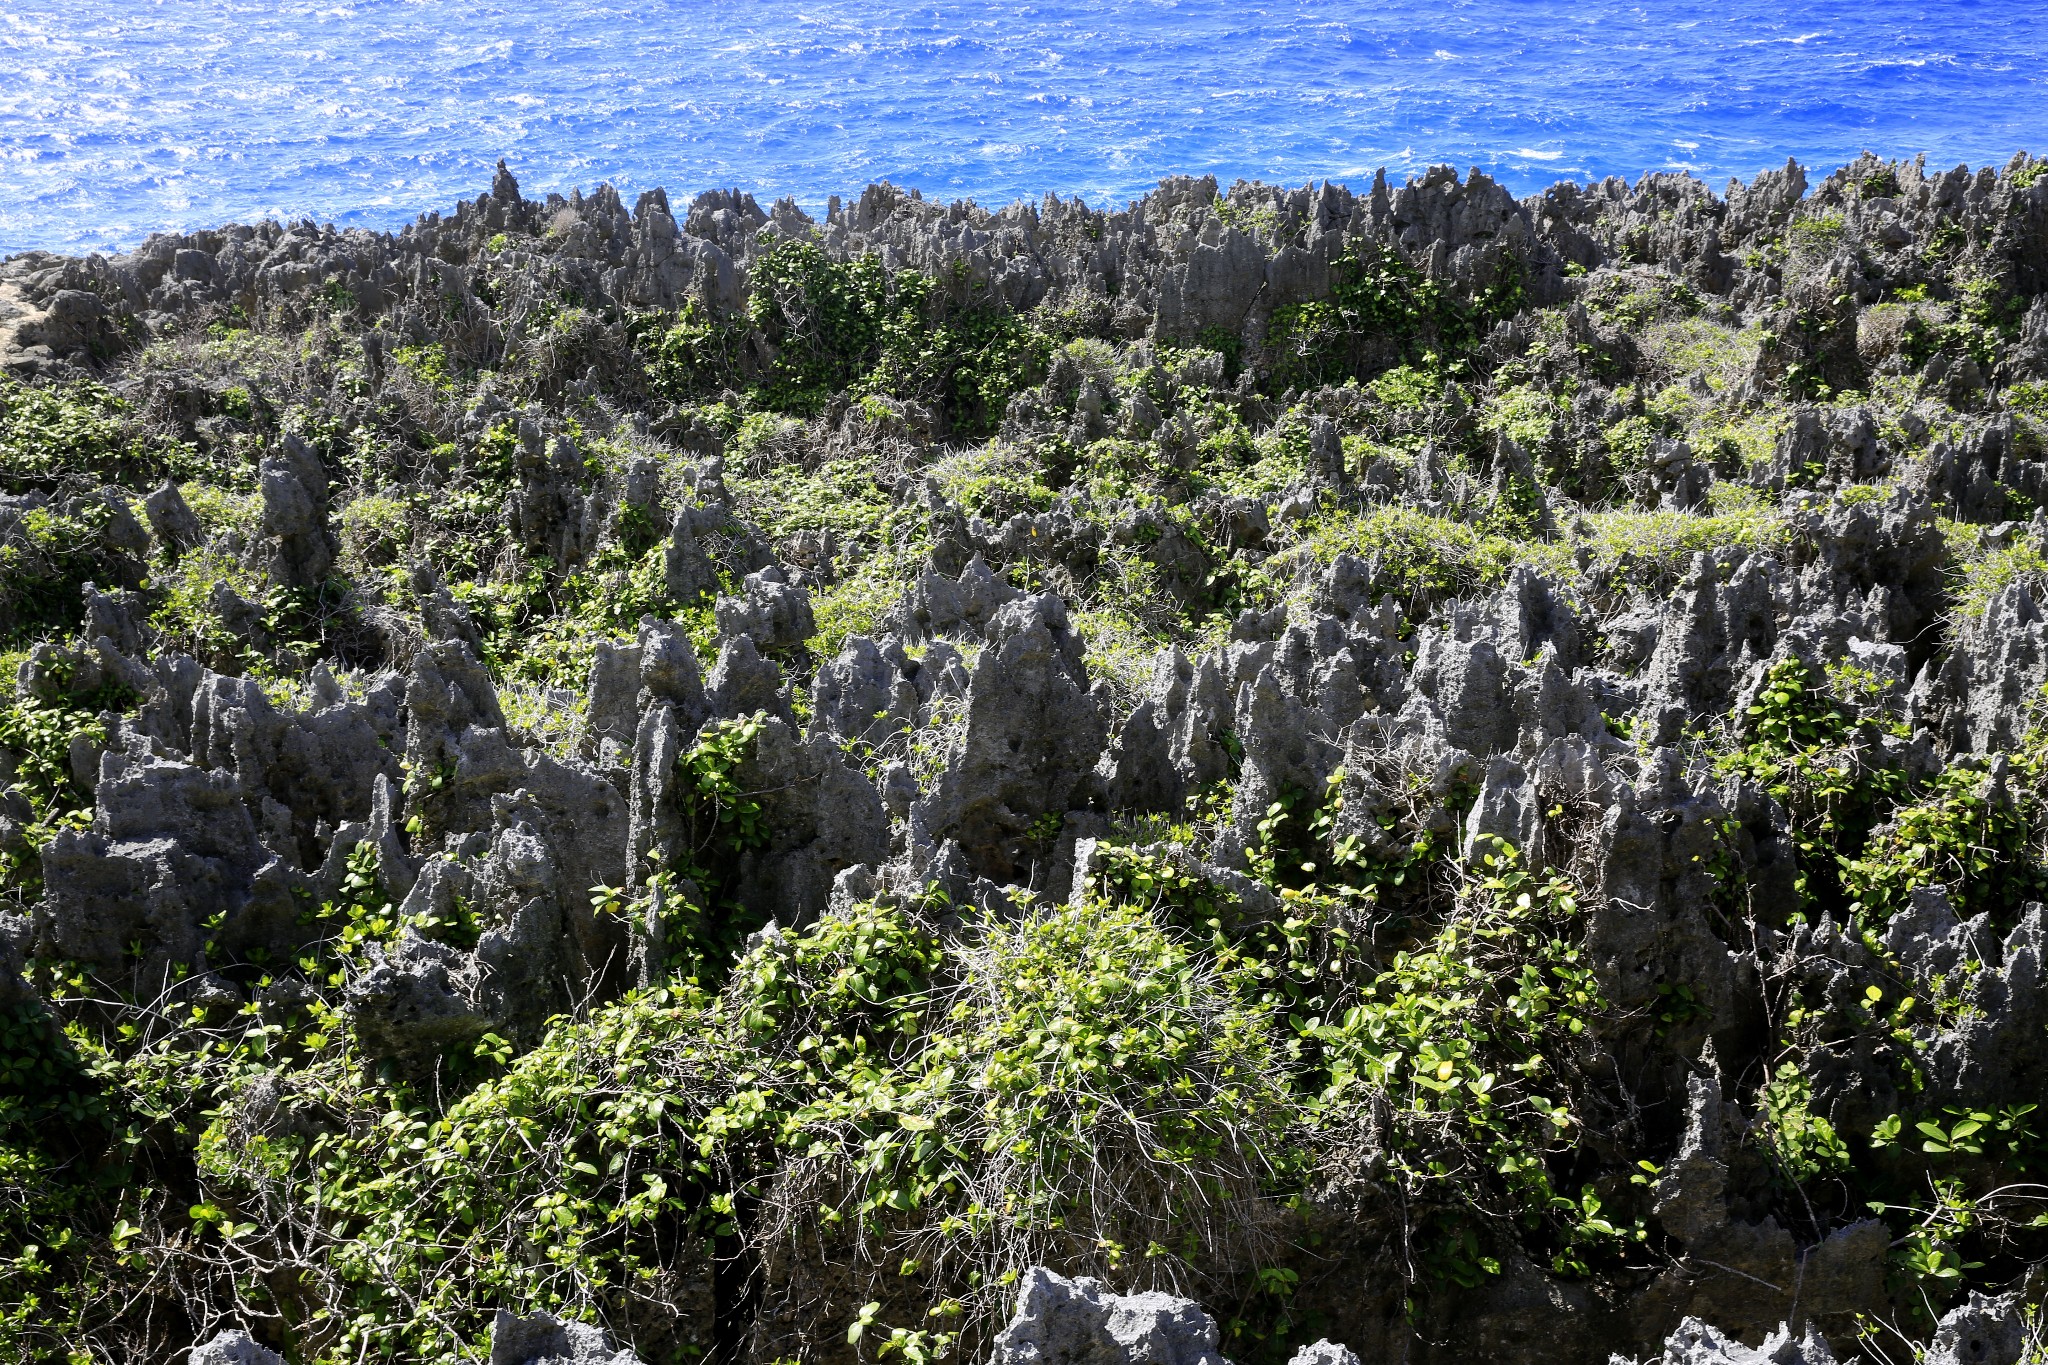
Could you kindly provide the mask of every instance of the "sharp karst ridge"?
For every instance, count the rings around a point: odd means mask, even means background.
[[[1674,174],[1514,197],[1479,173],[1287,189],[1182,177],[1114,212],[1053,198],[991,211],[874,186],[820,220],[734,192],[526,199],[503,167],[490,193],[389,235],[274,223],[152,238],[127,256],[0,262],[0,444],[0,614],[19,674],[0,732],[5,997],[47,1073],[6,1114],[113,1164],[118,1111],[170,1205],[90,1205],[156,1246],[175,1279],[80,1329],[138,1359],[171,1357],[233,1315],[300,1362],[375,1340],[532,1359],[861,1357],[860,1324],[901,1351],[992,1350],[1001,1361],[1209,1362],[1224,1343],[1192,1302],[1029,1270],[1009,1329],[1003,1275],[1035,1261],[1226,1304],[1238,1358],[1328,1330],[1307,1359],[1805,1359],[1892,1350],[1857,1325],[1882,1314],[1910,1334],[2013,1333],[2040,1244],[2009,1198],[2042,1155],[2027,1115],[2048,1077],[2043,951],[2048,555],[2048,177],[2027,157],[1972,173],[1867,157],[1813,185],[1796,165],[1714,193]],[[321,1167],[344,1211],[308,1213],[313,1154],[349,1147],[435,1192],[542,1067],[661,1033],[668,1117],[623,1062],[607,1102],[491,1174],[506,1259],[403,1260],[369,1179]],[[1053,1093],[1094,1117],[1106,1165],[1026,1171],[1012,1128]],[[146,1062],[189,1028],[233,1061],[188,1063],[206,1115],[144,1097]],[[952,1128],[955,1168],[894,1186],[876,1155]],[[56,1081],[86,1037],[111,1061],[58,1118]],[[222,1335],[192,1358],[262,1361],[269,1347]],[[1098,1058],[1076,1042],[1096,1015],[1119,1021]],[[657,1138],[698,1158],[634,1165]]]

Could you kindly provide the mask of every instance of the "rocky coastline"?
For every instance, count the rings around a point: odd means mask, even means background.
[[[389,235],[273,222],[151,238],[130,255],[0,262],[0,826],[0,1354],[26,1361],[407,1361],[1083,1365],[2041,1360],[2048,1234],[2048,395],[2048,161],[1972,170],[1866,156],[1817,180],[1794,164],[1721,192],[1675,173],[1513,196],[1478,172],[1297,188],[1174,177],[1120,211],[1057,198],[992,210],[875,185],[819,218],[736,191],[526,198],[503,164],[489,192]]]

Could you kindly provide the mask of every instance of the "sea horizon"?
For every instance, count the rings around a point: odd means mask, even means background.
[[[1789,12],[1755,3],[1642,7],[1601,0],[1565,11],[1528,3],[1224,7],[1167,3],[991,5],[821,4],[776,14],[730,4],[570,4],[539,13],[469,0],[434,7],[402,0],[261,7],[225,0],[169,6],[132,0],[23,0],[0,17],[0,253],[132,249],[147,233],[280,218],[386,230],[480,192],[503,156],[532,196],[610,183],[628,198],[657,184],[685,199],[708,187],[795,198],[810,214],[877,181],[989,206],[1051,194],[1120,206],[1169,174],[1361,185],[1383,166],[1393,181],[1437,163],[1481,170],[1523,195],[1555,182],[1684,170],[1720,186],[1796,159],[1809,167],[1839,165],[1863,152],[1945,166],[2003,164],[2016,149],[2048,149],[2048,27],[2022,5],[1823,4]]]

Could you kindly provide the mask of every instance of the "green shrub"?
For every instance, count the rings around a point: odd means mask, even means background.
[[[1470,357],[1493,324],[1520,311],[1525,297],[1521,263],[1504,257],[1496,277],[1468,299],[1424,273],[1399,252],[1354,236],[1352,249],[1335,268],[1329,300],[1286,304],[1274,310],[1266,338],[1273,388],[1308,388],[1366,378],[1397,363],[1456,370]]]
[[[366,570],[398,566],[411,548],[413,536],[412,507],[409,500],[385,494],[370,494],[352,499],[340,509],[337,518],[340,544],[345,561]]]
[[[1937,885],[1948,892],[1960,917],[1989,912],[2000,929],[2010,925],[2025,902],[2048,897],[2048,873],[2039,856],[2040,787],[2048,772],[2048,752],[2038,731],[2020,750],[2002,790],[1980,766],[1960,757],[1911,799],[1898,805],[1860,852],[1842,859],[1844,889],[1858,918],[1879,928],[1909,904],[1912,890]]]
[[[0,642],[15,644],[77,624],[83,617],[83,586],[90,581],[103,588],[138,587],[142,577],[142,563],[108,539],[114,511],[102,502],[81,498],[67,510],[60,503],[26,509],[13,526],[0,533]]]
[[[2048,558],[2031,536],[2019,536],[2003,546],[1985,546],[1977,525],[1945,521],[1942,525],[1952,564],[1953,604],[1950,615],[1956,626],[1973,625],[1982,621],[1986,609],[1998,595],[2015,582],[2024,583],[2038,602],[2048,597]]]
[[[1484,854],[1467,908],[1411,950],[1400,950],[1342,1014],[1306,1024],[1328,1058],[1330,1083],[1316,1103],[1320,1121],[1340,1135],[1382,1103],[1395,1116],[1386,1169],[1415,1205],[1409,1217],[1435,1225],[1434,1268],[1441,1279],[1468,1287],[1499,1269],[1498,1249],[1507,1229],[1559,1273],[1581,1274],[1645,1237],[1642,1225],[1609,1212],[1591,1186],[1559,1188],[1554,1173],[1591,1123],[1598,1127],[1597,1095],[1576,1062],[1588,1033],[1608,1007],[1576,943],[1582,929],[1576,892],[1561,876],[1536,874],[1504,845]]]
[[[295,1079],[342,1121],[319,1136],[200,1143],[208,1167],[192,1253],[227,1244],[260,1268],[316,1227],[322,1254],[294,1280],[297,1359],[433,1358],[481,1339],[494,1306],[509,1301],[630,1317],[635,1290],[704,1264],[714,1240],[737,1237],[766,1246],[795,1218],[827,1238],[870,1242],[854,1264],[879,1281],[910,1253],[939,1284],[972,1284],[971,1268],[1047,1255],[1102,1257],[1111,1242],[1154,1257],[1188,1250],[1189,1214],[1209,1206],[1221,1180],[1251,1193],[1277,1162],[1285,1113],[1270,1029],[1226,990],[1195,954],[1135,906],[1042,909],[986,925],[968,941],[939,942],[903,910],[868,906],[768,942],[742,959],[716,998],[692,984],[639,994],[571,1023],[443,1111],[383,1107],[378,1091],[350,1084],[330,1041]],[[991,1276],[982,1313],[1003,1297]]]
[[[1503,580],[1526,547],[1476,527],[1470,519],[1431,515],[1405,503],[1376,505],[1361,513],[1330,512],[1303,525],[1296,554],[1318,566],[1325,566],[1344,553],[1378,561],[1377,595],[1388,595],[1413,616],[1441,599]],[[1260,576],[1277,587],[1291,586],[1292,579],[1275,582],[1276,575],[1294,571],[1286,556],[1274,556]]]
[[[743,319],[713,319],[693,305],[663,329],[653,318],[638,323],[635,333],[647,351],[649,382],[657,393],[677,404],[725,388],[751,392],[753,401],[772,411],[811,415],[834,393],[884,394],[929,405],[965,434],[993,431],[1010,397],[1041,372],[1051,342],[962,272],[942,282],[915,271],[888,272],[876,254],[838,261],[814,242],[786,237],[762,252],[750,265],[751,296]],[[769,357],[764,367],[752,358],[757,348]],[[763,344],[750,350],[749,333]]]
[[[10,378],[0,378],[0,492],[50,491],[66,485],[92,487],[111,482],[137,488],[197,472],[199,463],[191,449],[175,442],[147,437],[137,430],[128,403],[90,380],[66,385],[27,385]]]
[[[1806,906],[1838,907],[1845,893],[1841,872],[1886,811],[1910,789],[1905,773],[1883,760],[1868,729],[1858,725],[1855,713],[1827,691],[1802,660],[1788,657],[1773,664],[1742,725],[1748,742],[1719,760],[1723,772],[1740,772],[1761,785],[1790,815],[1800,863],[1796,883]]]

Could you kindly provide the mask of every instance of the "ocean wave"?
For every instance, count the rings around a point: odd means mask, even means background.
[[[949,7],[808,0],[800,11],[664,0],[507,7],[474,1],[318,0],[279,5],[233,0],[11,0],[0,34],[0,250],[125,247],[157,227],[255,218],[279,205],[337,221],[387,226],[476,193],[501,155],[538,191],[665,183],[676,196],[713,184],[795,195],[810,209],[875,177],[993,203],[1083,189],[1095,203],[1131,198],[1168,172],[1304,180],[1473,163],[1523,192],[1560,175],[1629,175],[1679,162],[1707,177],[1749,176],[1790,156],[1822,164],[1871,148],[1946,162],[2003,160],[2014,144],[2048,144],[2048,27],[2019,21],[2007,5],[1930,12],[1899,0],[1784,7],[1685,0],[1656,9],[1592,0],[1563,15],[1489,2],[1452,10],[1408,0],[1372,5],[1279,0],[1259,10],[1118,0],[1019,7],[975,0]]]

